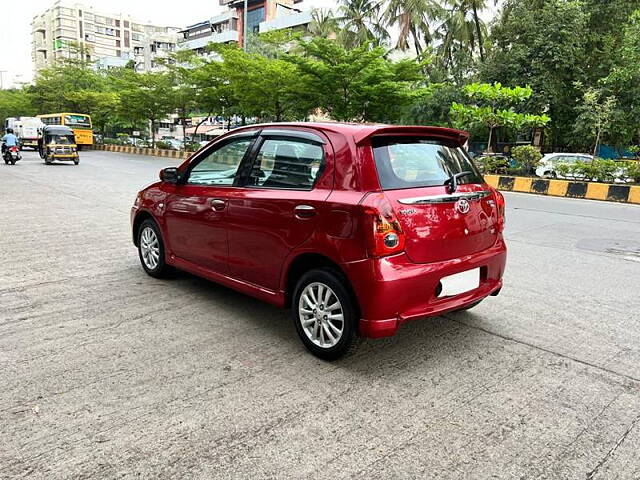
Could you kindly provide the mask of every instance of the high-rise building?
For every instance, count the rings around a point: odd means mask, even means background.
[[[220,5],[227,7],[226,11],[207,20],[187,27],[180,32],[179,47],[202,53],[208,43],[237,43],[242,46],[244,42],[243,34],[244,10],[244,0],[219,0]],[[303,0],[248,0],[247,17],[247,31],[249,35],[284,29],[304,29],[311,23],[312,15],[310,11],[302,11],[293,6]]]
[[[138,21],[123,13],[116,14],[100,12],[92,7],[81,4],[58,0],[51,7],[41,14],[34,17],[32,23],[32,60],[36,72],[52,64],[56,60],[78,54],[77,45],[81,46],[86,60],[94,62],[100,68],[123,66],[133,61],[137,71],[150,71],[156,68],[158,59],[165,57],[176,48],[178,28],[151,25],[147,23]]]

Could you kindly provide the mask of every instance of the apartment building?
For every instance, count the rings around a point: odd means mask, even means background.
[[[206,46],[210,43],[236,43],[242,46],[244,42],[243,34],[244,10],[244,0],[219,0],[221,5],[227,8],[224,12],[205,21],[190,26],[179,32],[179,47],[203,53]],[[247,12],[247,34],[255,34],[282,29],[305,29],[312,20],[311,12],[298,9],[293,6],[303,0],[249,0]]]
[[[101,12],[90,6],[58,0],[51,7],[41,14],[34,17],[32,21],[32,61],[36,72],[50,65],[57,60],[78,54],[74,45],[81,45],[85,47],[86,60],[94,62],[99,69],[126,65],[132,60],[137,71],[150,71],[156,69],[158,59],[165,57],[177,47],[177,28],[152,25],[132,19],[130,15],[123,13],[118,14]]]

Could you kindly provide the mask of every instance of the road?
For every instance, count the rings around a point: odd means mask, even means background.
[[[640,206],[506,193],[509,258],[504,291],[471,311],[407,324],[395,338],[365,342],[356,355],[338,363],[325,363],[305,353],[287,313],[212,283],[185,274],[165,282],[144,275],[130,239],[128,212],[138,189],[156,179],[159,169],[178,161],[103,152],[82,152],[81,165],[44,165],[29,151],[16,166],[0,166],[0,478],[207,478],[286,478],[591,479],[640,479]]]

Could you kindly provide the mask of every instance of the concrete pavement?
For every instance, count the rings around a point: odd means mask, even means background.
[[[100,152],[81,152],[81,165],[45,165],[32,153],[15,166],[0,167],[0,478],[435,478],[640,479],[640,206],[507,193],[507,231],[510,253],[504,291],[470,312],[411,323],[392,339],[366,342],[354,357],[328,365],[305,353],[287,313],[186,273],[171,281],[159,281],[144,275],[130,239],[128,212],[137,190],[156,179],[159,169],[178,161]]]

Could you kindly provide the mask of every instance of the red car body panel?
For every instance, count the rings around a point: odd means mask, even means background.
[[[401,190],[385,190],[384,194],[406,233],[406,245],[401,253],[379,258],[370,256],[362,220],[362,202],[371,192],[382,192],[372,151],[371,138],[381,136],[416,136],[453,141],[461,146],[469,138],[465,132],[435,127],[402,127],[329,123],[255,125],[234,130],[194,154],[177,169],[183,174],[197,157],[228,137],[248,132],[281,130],[312,133],[322,138],[326,165],[311,191],[259,188],[156,183],[141,192],[132,211],[132,227],[143,216],[152,216],[160,227],[165,245],[165,260],[169,264],[284,308],[290,294],[288,280],[291,265],[302,255],[320,255],[340,268],[350,283],[361,314],[360,334],[375,338],[392,335],[403,322],[426,316],[434,316],[465,307],[501,290],[506,260],[506,250],[495,200],[498,194],[488,184],[464,184],[459,186],[459,193],[492,192],[489,196],[475,203],[467,215],[456,213],[450,204],[420,205],[407,208],[402,203],[406,198],[427,195],[446,195],[446,186]],[[436,291],[441,278],[475,268],[481,268],[480,288],[452,297],[438,298]],[[299,204],[313,206],[318,214],[310,218],[298,218],[292,211]],[[219,212],[210,208],[211,199],[223,199],[227,208]]]

